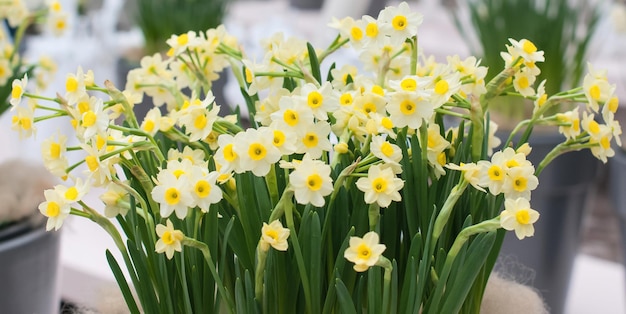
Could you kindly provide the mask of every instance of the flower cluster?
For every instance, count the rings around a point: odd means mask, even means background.
[[[251,60],[222,26],[203,33],[190,32],[170,37],[168,57],[146,56],[130,76],[123,92],[108,82],[98,86],[92,73],[79,70],[66,76],[66,91],[55,98],[16,92],[11,100],[19,117],[23,95],[36,102],[37,120],[68,116],[78,144],[72,146],[66,135],[56,134],[42,144],[45,167],[67,182],[47,191],[40,211],[49,218],[48,229],[58,229],[69,214],[90,218],[110,233],[121,250],[133,284],[146,311],[158,311],[171,307],[158,296],[180,294],[182,305],[219,309],[219,298],[231,312],[266,311],[319,312],[322,308],[347,310],[360,300],[359,291],[369,291],[368,307],[381,312],[405,308],[423,308],[425,312],[458,312],[469,295],[481,295],[485,277],[456,297],[444,298],[473,282],[462,275],[490,270],[486,256],[498,256],[497,229],[513,230],[520,239],[533,235],[539,213],[530,207],[531,193],[538,187],[538,174],[556,157],[566,152],[588,148],[603,162],[612,155],[611,144],[622,131],[613,117],[617,108],[614,85],[608,83],[605,73],[591,70],[582,87],[549,96],[536,81],[543,55],[529,40],[512,40],[503,56],[507,65],[497,77],[485,83],[486,68],[475,58],[449,57],[444,64],[422,55],[417,46],[417,30],[423,18],[404,3],[383,9],[377,17],[347,18],[330,23],[340,33],[326,49],[320,51],[304,41],[278,34],[263,42],[266,52],[261,62]],[[495,136],[497,125],[489,119],[489,105],[496,96],[522,98],[534,104],[533,117],[519,123],[504,142]],[[237,80],[251,117],[218,117],[219,107],[209,89],[220,72],[229,65]],[[532,144],[527,143],[534,126],[551,125],[565,136],[537,167],[527,160]],[[355,49],[362,64],[324,64],[334,50]],[[81,199],[93,187],[103,188],[104,215]],[[142,121],[137,121],[132,108],[146,96],[150,96],[155,106]],[[198,291],[198,275],[213,283],[208,302]],[[582,104],[569,111],[547,116],[548,109],[562,103]],[[130,242],[126,245],[108,218],[116,218]],[[69,164],[67,154],[83,152],[77,163]],[[58,108],[40,105],[38,101],[56,101]],[[129,309],[136,308],[133,296],[126,294]],[[22,134],[30,134],[23,124],[16,125]],[[139,280],[139,276],[151,276],[152,281]],[[127,282],[117,273],[122,288]]]
[[[38,88],[44,88],[51,79],[56,69],[55,63],[49,58],[44,56],[34,63],[24,60],[20,53],[24,33],[28,27],[34,24],[47,24],[44,26],[57,36],[63,33],[67,27],[67,14],[62,9],[60,2],[55,0],[47,0],[45,8],[32,12],[28,8],[23,0],[0,2],[0,20],[7,20],[8,26],[16,31],[11,32],[0,26],[0,114],[10,107],[8,100],[11,92],[16,96],[20,96],[24,92],[27,81],[26,77],[30,75],[35,78]],[[23,115],[28,115],[29,111],[21,109]],[[16,84],[14,79],[22,79]],[[23,127],[28,128],[28,124]]]

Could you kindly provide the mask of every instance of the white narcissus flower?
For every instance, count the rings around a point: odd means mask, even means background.
[[[514,230],[516,235],[520,240],[526,237],[530,237],[534,235],[534,228],[533,224],[538,220],[540,215],[537,211],[532,209],[528,200],[524,198],[508,199],[505,199],[505,210],[502,211],[500,215],[501,226],[506,230]]]
[[[402,152],[400,148],[396,145],[389,142],[385,140],[385,137],[381,135],[373,136],[371,142],[370,147],[372,154],[382,160],[386,163],[391,164],[398,165],[402,158]]]
[[[375,265],[386,248],[385,244],[379,244],[379,237],[377,233],[373,231],[370,231],[363,236],[363,238],[352,236],[349,241],[349,246],[344,253],[344,258],[353,263],[354,263],[353,269],[358,272],[366,271],[370,267]]]
[[[377,203],[381,207],[385,208],[389,206],[392,201],[401,201],[401,196],[399,191],[404,185],[403,179],[397,178],[391,167],[384,167],[380,165],[374,165],[369,168],[367,177],[360,178],[356,183],[358,189],[364,192],[364,199],[367,204]]]
[[[580,116],[577,108],[573,109],[573,110],[562,113],[555,114],[559,124],[558,132],[562,134],[568,139],[573,139],[579,135],[581,131]]]
[[[83,69],[79,66],[76,74],[72,73],[69,73],[66,78],[65,85],[66,89],[65,98],[70,105],[76,104],[80,98],[86,94],[86,85],[85,83]]]
[[[385,35],[390,36],[390,37],[394,43],[399,44],[403,43],[406,39],[417,35],[418,27],[423,23],[423,16],[416,12],[412,12],[406,2],[401,2],[397,7],[389,6],[382,10],[379,14],[378,19],[382,25],[389,25],[392,26],[383,28],[390,31]]]
[[[67,169],[69,165],[66,155],[66,149],[67,137],[59,132],[56,134],[44,140],[41,145],[41,154],[43,158],[44,165],[49,172],[58,177],[63,177],[67,175],[66,169]]]
[[[154,107],[147,112],[141,124],[140,129],[153,136],[160,130],[160,124],[162,116],[159,108]]]
[[[193,202],[193,198],[191,194],[191,190],[187,176],[182,175],[178,177],[171,171],[168,169],[162,169],[157,175],[157,184],[150,193],[152,197],[160,206],[160,215],[165,218],[170,216],[174,211],[179,219],[184,219],[188,212],[189,207]]]
[[[265,251],[269,250],[269,246],[271,246],[275,249],[281,251],[286,251],[288,248],[288,244],[287,240],[290,234],[290,230],[288,228],[284,228],[282,224],[279,220],[273,220],[269,225],[264,222],[261,230],[261,234],[260,245],[262,250]]]
[[[258,129],[251,128],[242,133],[240,133],[235,137],[239,138],[234,145],[234,149],[240,159],[239,163],[240,167],[240,172],[250,171],[257,176],[264,176],[268,174],[272,165],[279,161],[282,155],[273,143],[273,132],[268,128],[262,127]]]
[[[531,191],[537,188],[538,184],[538,178],[534,175],[535,169],[533,166],[518,166],[507,170],[504,184],[502,190],[506,198],[515,198],[522,197],[527,199],[531,199]]]
[[[184,238],[184,234],[179,230],[174,229],[172,222],[168,219],[165,224],[167,225],[159,224],[156,227],[156,232],[159,238],[155,245],[155,251],[158,253],[165,253],[168,259],[171,259],[173,256],[175,251],[182,252],[182,245],[181,243]]]
[[[28,82],[28,77],[26,73],[22,79],[17,79],[13,80],[12,85],[12,87],[10,103],[12,106],[18,106],[21,101],[23,95],[26,90],[26,89]]]
[[[64,196],[60,193],[59,189],[55,188],[56,189],[49,189],[44,191],[44,195],[46,200],[38,206],[39,211],[48,218],[46,226],[46,230],[49,231],[53,229],[56,231],[61,227],[64,221],[70,213],[70,203],[66,201]]]
[[[105,205],[104,213],[107,218],[112,218],[120,214],[123,216],[125,216],[129,209],[129,199],[130,199],[128,191],[118,184],[113,182],[109,182],[106,187],[105,191],[99,197]]]
[[[296,97],[312,110],[314,116],[319,120],[324,121],[328,121],[328,112],[334,112],[339,108],[338,99],[338,92],[334,90],[330,82],[324,82],[320,88],[311,83],[305,84],[300,91],[300,96]]]
[[[304,128],[297,132],[298,139],[296,142],[296,153],[309,155],[315,159],[321,157],[324,152],[332,151],[332,146],[330,142],[329,137],[331,131],[331,127],[329,123],[325,121],[318,121],[317,123],[309,125],[306,129]]]
[[[412,129],[418,129],[422,124],[424,120],[428,121],[433,114],[435,109],[432,103],[422,98],[417,97],[415,93],[401,92],[397,92],[392,95],[386,107],[386,109],[394,126],[401,128],[407,126]]]
[[[298,163],[293,163],[295,169],[289,176],[290,183],[294,188],[294,194],[297,203],[305,205],[309,203],[318,207],[322,207],[325,203],[324,197],[330,194],[333,190],[332,178],[330,177],[331,169],[329,165],[319,160],[314,160],[307,154],[305,154],[302,161]]]
[[[534,96],[535,92],[533,88],[536,77],[532,72],[523,69],[514,75],[513,84],[514,89],[522,95],[522,96],[527,97]]]
[[[198,206],[204,213],[208,212],[211,204],[215,204],[222,200],[222,190],[216,185],[216,181],[219,175],[217,171],[206,173],[206,170],[199,167],[195,167],[197,170],[190,174],[190,183],[193,188],[192,196],[194,201],[191,207]]]
[[[20,139],[30,138],[32,135],[36,133],[36,129],[34,125],[34,110],[30,106],[26,107],[20,107],[15,107],[15,113],[12,118],[12,122],[11,129],[18,132]]]

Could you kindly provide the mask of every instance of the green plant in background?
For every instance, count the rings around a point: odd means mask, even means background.
[[[38,87],[42,89],[49,80],[49,76],[56,70],[56,65],[48,58],[42,58],[36,62],[30,62],[24,59],[21,53],[25,32],[30,26],[47,23],[46,27],[55,35],[61,35],[67,26],[67,17],[58,1],[51,1],[48,6],[32,11],[27,8],[24,1],[19,0],[15,1],[0,1],[0,115],[11,107],[9,100],[13,86],[11,84],[14,80],[26,76],[35,77]]]
[[[221,24],[227,8],[228,0],[135,0],[135,19],[143,34],[145,39],[145,49],[144,54],[151,55],[157,52],[164,52],[169,48],[165,42],[171,35],[184,33],[188,31],[205,31],[208,29],[215,28]]]
[[[486,79],[490,79],[497,75],[497,70],[502,68],[504,61],[499,52],[499,48],[509,43],[509,38],[527,38],[544,51],[546,62],[541,65],[541,72],[537,78],[538,83],[546,79],[545,90],[548,95],[553,95],[563,88],[568,89],[580,83],[586,64],[590,43],[597,28],[601,15],[601,2],[585,0],[469,0],[452,8],[455,24],[470,47],[472,54],[482,58],[481,64],[486,65],[489,69]],[[524,112],[520,107],[504,103],[506,107],[498,109],[511,116],[519,119]]]

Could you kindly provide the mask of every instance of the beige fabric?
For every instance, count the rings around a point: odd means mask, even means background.
[[[539,294],[532,288],[518,283],[514,281],[505,279],[496,272],[492,272],[486,288],[481,307],[481,314],[545,314],[549,313],[543,300]]]

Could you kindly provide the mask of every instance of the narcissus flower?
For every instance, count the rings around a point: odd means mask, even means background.
[[[263,251],[268,251],[270,246],[277,250],[282,251],[286,251],[288,248],[288,244],[287,240],[291,231],[287,228],[284,228],[282,224],[279,220],[273,220],[269,225],[264,222],[262,227],[261,234],[260,244]]]
[[[302,204],[311,204],[315,206],[320,207],[324,205],[325,201],[324,197],[330,194],[333,190],[332,180],[330,176],[331,170],[329,165],[319,160],[313,160],[307,153],[301,162],[297,163],[292,163],[295,167],[294,171],[289,175],[290,182],[294,188],[294,193],[297,203]]]
[[[168,259],[171,259],[173,256],[175,251],[182,252],[182,246],[181,242],[184,238],[184,234],[179,230],[174,229],[172,222],[168,219],[165,225],[159,223],[156,227],[156,232],[160,239],[156,242],[155,247],[155,251],[158,253],[165,253]]]
[[[366,271],[370,267],[375,265],[386,248],[385,244],[379,244],[379,237],[377,233],[373,231],[370,231],[361,238],[356,236],[350,237],[349,246],[344,253],[344,257],[349,261],[354,263],[353,269],[358,272]]]
[[[534,235],[534,228],[533,224],[538,220],[540,215],[537,211],[532,209],[528,200],[524,198],[519,198],[515,199],[505,199],[505,208],[500,215],[501,227],[509,231],[514,230],[516,235],[520,240],[526,237],[530,237]]]
[[[381,207],[388,207],[391,203],[391,201],[401,201],[401,196],[399,191],[404,185],[403,179],[397,178],[391,167],[384,167],[380,165],[374,165],[369,168],[367,177],[360,178],[356,183],[357,188],[365,193],[364,198],[367,204],[377,203]]]

